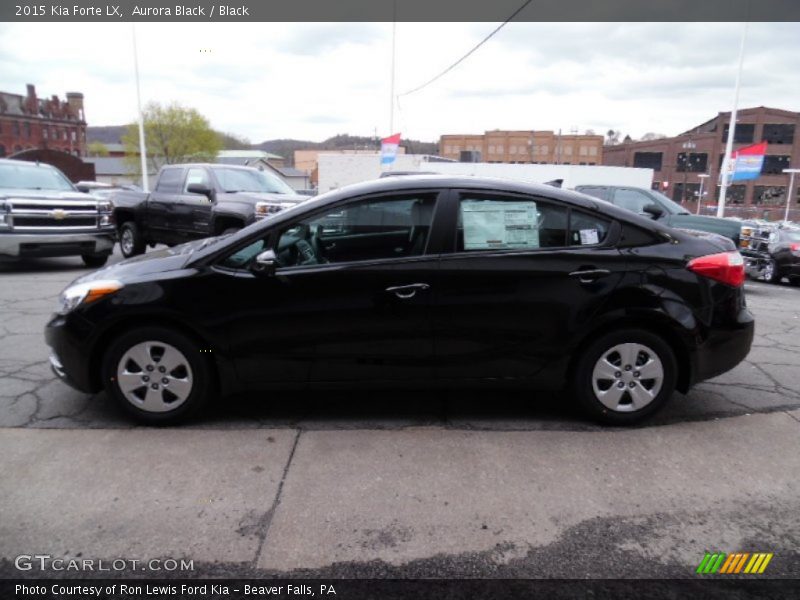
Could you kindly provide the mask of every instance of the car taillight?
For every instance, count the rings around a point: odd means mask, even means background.
[[[792,252],[800,252],[800,243],[793,243],[789,245]]]
[[[744,262],[742,256],[736,251],[732,251],[699,257],[689,261],[687,268],[691,271],[697,274],[723,283],[735,287],[740,287],[743,285],[745,278]]]

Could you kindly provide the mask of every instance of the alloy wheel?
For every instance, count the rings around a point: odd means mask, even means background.
[[[133,249],[134,242],[133,238],[133,234],[129,228],[125,228],[122,233],[120,241],[121,250],[126,256],[132,253]]]
[[[658,396],[664,381],[664,369],[661,359],[651,348],[639,343],[622,343],[614,346],[605,351],[597,361],[592,373],[592,385],[595,396],[605,407],[616,412],[630,412],[637,411],[648,405]]]
[[[124,397],[134,406],[144,411],[156,413],[171,411],[177,408],[187,400],[193,390],[193,376],[191,368],[184,354],[172,345],[157,341],[144,341],[133,346],[124,353],[117,366],[117,383]]]

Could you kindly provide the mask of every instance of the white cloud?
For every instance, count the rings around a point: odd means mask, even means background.
[[[675,134],[731,108],[740,25],[723,23],[567,24],[511,23],[461,65],[421,92],[400,98],[394,128],[416,139],[436,140],[441,133],[476,132],[497,128],[532,129],[620,129],[635,136],[651,131]],[[384,23],[300,24],[138,23],[137,28],[143,101],[177,102],[198,108],[216,128],[248,137],[252,141],[289,137],[318,140],[340,133],[367,135],[388,133],[391,25]],[[0,25],[1,90],[24,94],[25,83],[35,83],[40,95],[84,91],[89,125],[121,124],[134,120],[136,109],[130,24],[70,24],[70,43],[63,42],[62,25],[25,23]],[[755,23],[750,26],[740,106],[766,105],[799,110],[796,74],[800,62],[800,23]],[[397,27],[396,93],[401,93],[423,83],[452,63],[497,25],[489,23],[400,23]]]

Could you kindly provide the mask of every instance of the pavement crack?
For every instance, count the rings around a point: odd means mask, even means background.
[[[278,487],[275,498],[271,507],[265,514],[261,523],[262,529],[259,533],[259,544],[252,563],[252,568],[257,568],[274,516],[280,504],[283,487],[289,471],[301,436],[303,432],[303,429],[298,429]]]

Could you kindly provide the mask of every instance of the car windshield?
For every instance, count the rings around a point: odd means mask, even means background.
[[[69,191],[74,191],[73,184],[57,170],[47,165],[32,164],[0,163],[0,188]]]
[[[259,170],[251,169],[217,168],[214,173],[222,189],[227,193],[245,192],[287,194],[294,194],[293,189],[277,177]]]
[[[670,214],[678,215],[679,214],[683,215],[690,214],[686,209],[669,198],[660,192],[652,189],[650,193],[656,196],[664,209]]]
[[[791,242],[800,242],[800,231],[783,231],[782,236],[786,241]]]

